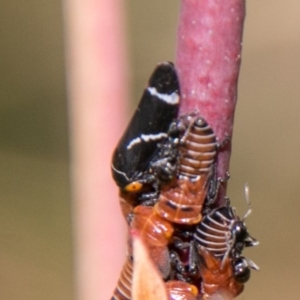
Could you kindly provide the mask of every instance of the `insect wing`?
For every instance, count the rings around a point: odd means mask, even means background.
[[[172,121],[176,118],[179,107],[179,85],[177,75],[173,64],[165,62],[158,65],[150,78],[148,87],[145,89],[139,104],[124,134],[114,152],[112,162],[112,169],[113,177],[116,182],[121,188],[136,179],[144,171],[155,154],[158,144],[166,138],[169,127]]]

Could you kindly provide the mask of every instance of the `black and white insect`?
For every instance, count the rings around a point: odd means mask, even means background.
[[[228,205],[216,208],[206,215],[204,216],[202,220],[197,226],[194,236],[196,244],[203,247],[211,253],[217,258],[224,261],[229,257],[232,261],[233,273],[236,281],[243,283],[247,281],[250,277],[250,268],[257,270],[259,269],[255,263],[241,255],[244,248],[258,245],[259,242],[255,239],[251,237],[244,222],[251,212],[249,200],[249,190],[246,184],[245,189],[246,198],[248,205],[248,210],[243,218],[241,220],[237,215],[234,208]]]
[[[158,64],[150,78],[147,88],[145,89],[137,108],[128,126],[118,144],[113,154],[111,167],[113,178],[122,191],[131,192],[138,192],[143,191],[145,185],[150,187],[157,192],[160,181],[168,181],[173,177],[176,171],[177,150],[176,141],[176,133],[169,129],[170,125],[176,118],[178,113],[180,96],[179,85],[178,79],[174,65],[168,61]]]

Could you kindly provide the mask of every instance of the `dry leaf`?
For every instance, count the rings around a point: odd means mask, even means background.
[[[131,232],[133,244],[134,267],[133,271],[132,290],[132,300],[168,300],[167,292],[163,281],[159,272],[151,260],[148,253],[147,249],[144,244],[137,231],[133,231]]]

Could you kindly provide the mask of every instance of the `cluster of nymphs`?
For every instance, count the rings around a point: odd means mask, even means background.
[[[121,208],[130,228],[138,231],[149,251],[150,256],[160,272],[165,284],[169,299],[193,300],[206,299],[222,290],[234,297],[242,292],[244,284],[250,277],[250,269],[259,269],[252,261],[241,255],[244,247],[254,246],[259,243],[249,235],[244,220],[251,210],[248,198],[248,187],[245,188],[248,205],[248,211],[242,220],[238,217],[227,199],[225,205],[219,206],[216,201],[219,187],[226,178],[217,178],[216,172],[218,152],[222,150],[213,131],[204,119],[195,112],[178,117],[180,90],[177,76],[173,63],[163,62],[156,67],[143,94],[137,109],[130,123],[113,154],[112,167],[113,178],[120,189]],[[128,256],[113,296],[111,300],[131,300],[131,283],[134,258],[129,240]]]

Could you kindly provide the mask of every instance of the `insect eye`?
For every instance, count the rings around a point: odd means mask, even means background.
[[[141,190],[143,186],[143,184],[137,181],[133,182],[132,182],[125,187],[125,191],[130,192],[137,192]]]
[[[198,290],[196,286],[192,285],[190,285],[189,290],[194,296],[197,296],[198,294]]]

